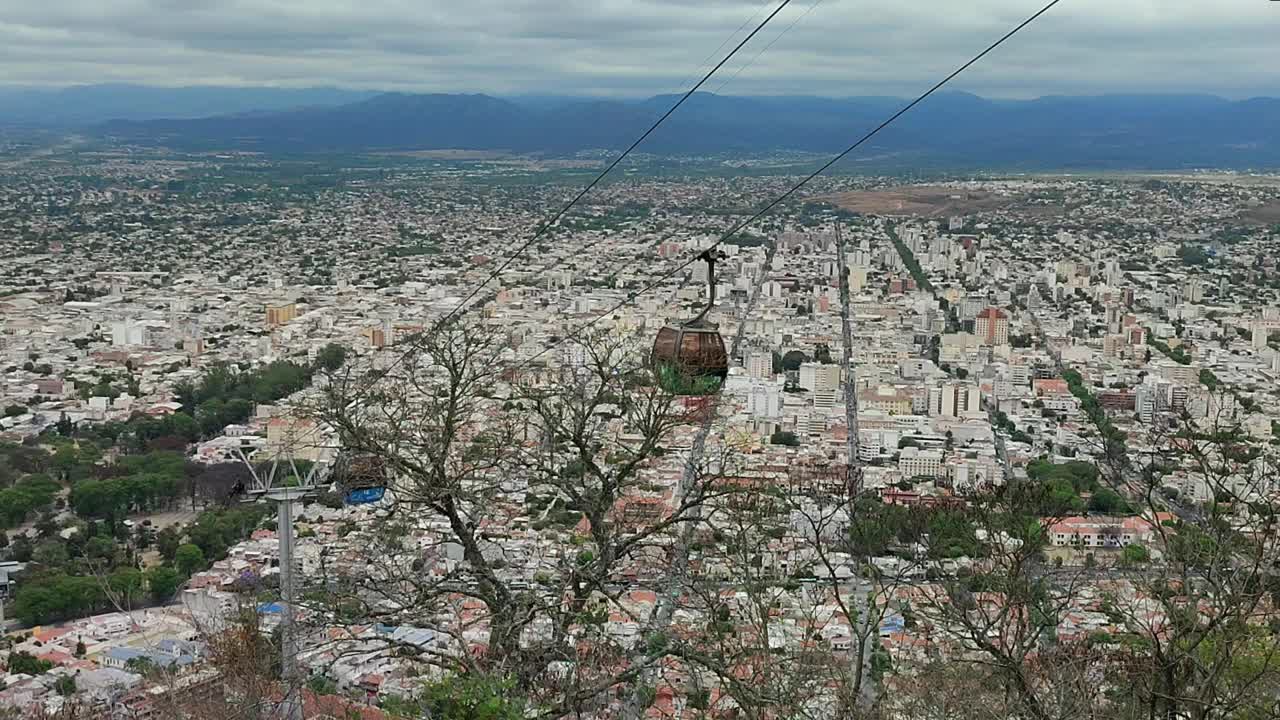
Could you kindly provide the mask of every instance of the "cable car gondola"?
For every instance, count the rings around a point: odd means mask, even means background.
[[[387,485],[387,472],[385,463],[381,457],[369,454],[349,454],[340,458],[334,470],[335,480],[338,490],[342,494],[345,504],[350,506],[376,503],[384,497]]]
[[[659,386],[675,395],[700,396],[713,394],[719,390],[728,373],[728,355],[717,325],[706,320],[706,316],[715,304],[715,255],[709,250],[699,257],[708,263],[709,300],[707,306],[694,318],[678,325],[668,325],[660,330],[654,342],[651,358]]]

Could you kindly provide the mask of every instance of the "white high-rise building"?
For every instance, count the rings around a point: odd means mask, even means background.
[[[855,294],[860,292],[866,287],[868,271],[867,267],[859,267],[855,266],[849,268],[848,274],[849,278],[849,292]]]
[[[815,407],[830,408],[835,405],[839,390],[841,373],[838,365],[815,363],[803,363],[800,368],[799,386],[811,391]]]
[[[782,413],[782,387],[779,383],[769,382],[753,382],[747,395],[747,413],[756,418],[779,418]]]
[[[1029,311],[1033,311],[1041,308],[1045,304],[1036,284],[1032,284],[1026,299],[1026,306]]]
[[[1157,414],[1166,412],[1171,408],[1173,383],[1162,380],[1157,376],[1149,375],[1144,378],[1144,382],[1135,389],[1135,409],[1141,421],[1149,424]]]
[[[1192,278],[1185,281],[1182,291],[1182,297],[1185,302],[1190,303],[1197,303],[1203,301],[1204,297],[1204,284],[1199,278]]]
[[[146,342],[146,327],[131,320],[127,319],[122,321],[113,322],[111,326],[112,330],[112,345],[118,347],[142,345]]]
[[[973,417],[981,415],[981,395],[979,387],[975,383],[963,382],[950,382],[930,388],[929,397],[929,411],[931,415],[945,417]]]
[[[1010,382],[1019,387],[1030,386],[1033,374],[1031,365],[1011,365],[1008,370]]]

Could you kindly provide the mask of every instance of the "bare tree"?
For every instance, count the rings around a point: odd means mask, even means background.
[[[1127,500],[1135,514],[1129,527],[1149,528],[1150,547],[1118,548],[1129,543],[1118,528],[1109,541],[1105,530],[1090,547],[1111,546],[1110,560],[1097,560],[1108,551],[1090,551],[1083,566],[1064,568],[1046,564],[1041,553],[1058,514],[1043,486],[1016,485],[975,500],[963,515],[986,536],[972,574],[930,585],[922,608],[946,656],[973,666],[1002,692],[989,706],[1036,718],[1244,718],[1276,716],[1280,674],[1275,621],[1276,520],[1273,505],[1275,466],[1238,424],[1215,417],[1199,420],[1160,416],[1144,438],[1108,426],[1102,430],[1102,478]],[[1062,634],[1065,615],[1092,602],[1119,631],[1071,636]],[[1176,480],[1207,499],[1201,503],[1178,492],[1171,483]],[[930,531],[925,543],[935,549],[942,539]],[[903,703],[919,700],[903,694]]]
[[[889,614],[902,609],[897,596],[923,565],[913,546],[919,538],[922,514],[905,508],[884,505],[877,492],[865,490],[856,478],[851,478],[847,464],[794,466],[789,473],[789,494],[792,518],[809,556],[808,573],[829,590],[829,598],[849,628],[851,644],[838,675],[838,700],[844,714],[865,713],[874,702],[873,658],[878,656],[880,627]],[[878,559],[887,560],[883,570],[874,563]]]
[[[1274,502],[1278,474],[1274,457],[1258,439],[1251,438],[1235,418],[1219,413],[1196,421],[1188,416],[1162,418],[1143,441],[1150,452],[1128,454],[1132,461],[1114,469],[1116,481],[1136,495],[1152,525],[1160,555],[1157,563],[1129,572],[1133,598],[1117,594],[1109,599],[1130,637],[1122,648],[1137,714],[1149,717],[1231,718],[1236,717],[1274,717],[1280,710],[1280,641],[1275,620],[1280,533]],[[1206,499],[1199,503],[1172,490],[1167,482],[1175,476],[1198,488]]]
[[[336,430],[346,451],[380,457],[394,476],[395,520],[359,530],[368,556],[387,559],[342,571],[332,586],[311,596],[325,622],[341,621],[344,607],[349,624],[380,622],[431,629],[439,640],[430,647],[386,648],[412,661],[442,670],[510,679],[519,695],[535,700],[547,718],[603,707],[618,688],[669,654],[663,650],[630,663],[628,638],[611,635],[607,627],[611,614],[640,619],[630,595],[637,583],[660,576],[673,532],[711,498],[721,494],[711,468],[699,468],[690,492],[674,498],[658,480],[661,469],[687,425],[690,412],[679,399],[658,388],[631,340],[600,335],[573,348],[574,357],[553,369],[519,366],[506,359],[500,338],[477,327],[451,326],[418,341],[409,360],[387,374],[351,377],[330,382],[316,416]]]
[[[1016,714],[1043,720],[1072,717],[1088,711],[1095,699],[1075,690],[1094,667],[1095,655],[1059,638],[1058,628],[1088,578],[1084,569],[1058,568],[1046,562],[1049,528],[1069,511],[1044,486],[1014,483],[968,499],[966,504],[928,517],[919,539],[929,563],[931,582],[917,588],[916,605],[941,656],[976,668],[1002,695],[1001,705]],[[946,572],[944,565],[946,558],[971,557],[973,566]]]
[[[733,491],[708,504],[696,549],[698,572],[689,575],[682,609],[704,619],[699,632],[673,637],[673,651],[682,661],[686,672],[709,675],[712,685],[744,718],[791,717],[830,717],[833,684],[839,675],[838,662],[820,632],[834,619],[822,612],[826,607],[825,589],[801,585],[791,564],[805,552],[792,529],[786,487],[769,473],[741,472],[725,480]]]

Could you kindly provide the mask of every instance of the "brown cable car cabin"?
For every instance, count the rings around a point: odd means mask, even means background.
[[[718,391],[728,373],[728,355],[717,325],[706,320],[706,316],[715,304],[715,256],[708,250],[700,256],[708,265],[709,300],[707,305],[695,318],[677,325],[668,325],[660,330],[655,340],[651,356],[658,384],[665,390],[677,395],[688,396],[710,395]]]

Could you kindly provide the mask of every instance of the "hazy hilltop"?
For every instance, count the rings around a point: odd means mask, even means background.
[[[481,94],[378,94],[330,89],[200,88],[161,89],[136,86],[89,86],[56,91],[0,91],[0,121],[90,126],[95,132],[129,142],[172,146],[181,149],[247,149],[270,152],[460,149],[556,154],[625,147],[671,105],[672,95],[636,100],[548,98],[503,99]],[[941,93],[918,106],[848,160],[853,164],[970,168],[1079,169],[1280,168],[1280,99],[1266,98],[1232,101],[1210,95],[1159,95],[1047,96],[1032,100],[993,100],[963,93]],[[828,153],[842,149],[904,104],[900,98],[737,97],[698,93],[642,146],[643,151],[661,154],[743,154],[790,150]]]

